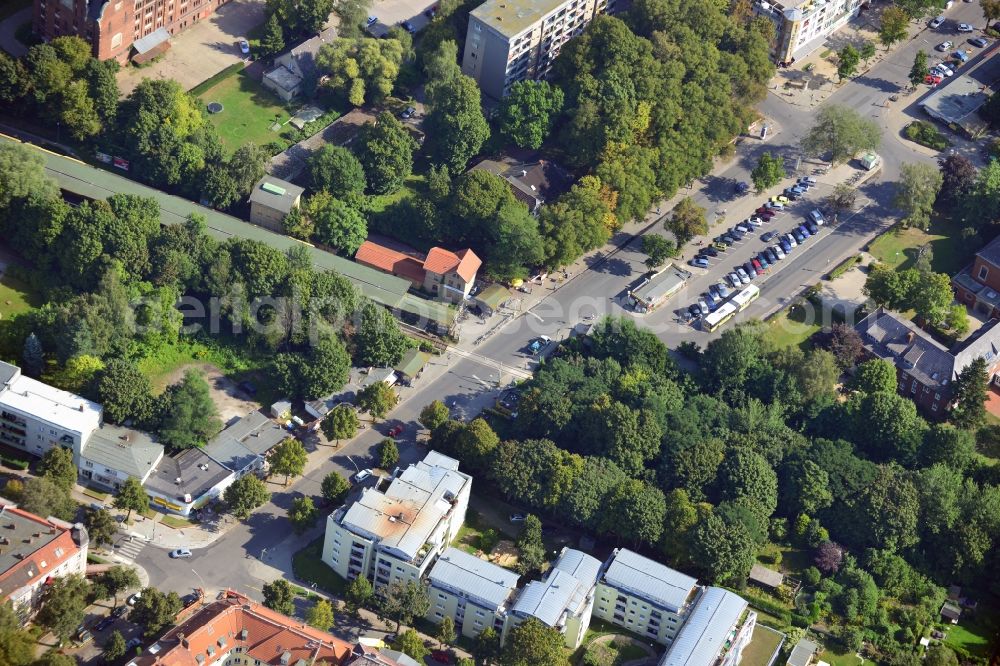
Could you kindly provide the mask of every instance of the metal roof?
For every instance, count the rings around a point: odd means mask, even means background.
[[[696,588],[697,580],[650,559],[626,549],[622,548],[617,550],[602,579],[602,583],[676,612],[682,608]]]
[[[276,423],[259,411],[253,411],[237,420],[216,436],[212,441],[229,438],[239,441],[242,445],[255,454],[263,455],[290,435]]]
[[[794,647],[786,663],[786,666],[808,666],[812,658],[818,650],[818,644],[803,638],[798,641]]]
[[[164,447],[160,444],[153,442],[147,434],[140,431],[104,423],[100,428],[94,431],[81,450],[81,457],[143,481],[164,455]]]
[[[305,189],[291,183],[269,175],[265,175],[254,185],[249,198],[250,202],[265,206],[286,214],[290,212]]]
[[[654,276],[647,282],[631,293],[634,298],[648,305],[656,304],[682,288],[687,279],[691,277],[691,273],[677,267],[670,263],[663,271]]]
[[[453,547],[449,547],[441,555],[428,574],[428,578],[432,586],[455,591],[486,608],[495,610],[502,607],[516,587],[519,577],[516,573]]]
[[[712,666],[716,664],[720,650],[726,647],[733,636],[733,631],[743,612],[747,607],[747,602],[737,595],[717,587],[709,587],[704,590],[670,648],[661,660],[658,666]]]
[[[596,582],[601,563],[590,555],[574,549],[565,548],[544,581],[533,581],[526,586],[512,608],[512,612],[518,615],[535,617],[546,625],[554,627],[559,626],[564,613],[578,613]]]
[[[132,45],[138,54],[144,54],[150,51],[157,46],[170,39],[171,35],[165,28],[161,27],[152,33],[134,41]]]

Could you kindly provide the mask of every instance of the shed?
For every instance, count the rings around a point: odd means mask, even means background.
[[[290,418],[292,410],[292,404],[290,400],[286,399],[283,399],[271,404],[270,411],[273,417],[280,420],[286,420]]]
[[[511,292],[506,288],[501,285],[493,284],[486,287],[475,296],[474,303],[481,313],[485,315],[491,315],[511,297]]]
[[[815,642],[802,638],[795,645],[786,663],[786,666],[809,666],[812,662],[813,658],[820,648]]]
[[[945,619],[949,621],[953,624],[958,624],[962,612],[960,607],[956,604],[948,601],[945,601],[939,614]]]
[[[283,233],[282,221],[291,210],[299,205],[304,188],[266,174],[254,187],[249,198],[251,208],[250,219],[252,223],[279,233]]]
[[[752,568],[749,575],[749,580],[754,583],[770,589],[776,589],[782,585],[784,581],[784,576],[780,572],[769,569],[759,564],[755,563]]]
[[[391,368],[373,368],[369,370],[367,375],[361,383],[362,388],[369,386],[378,382],[383,382],[392,387],[397,382],[398,378],[396,372]]]
[[[400,362],[394,366],[394,370],[401,380],[406,383],[412,382],[420,373],[429,361],[432,355],[417,349],[411,349],[404,354]]]

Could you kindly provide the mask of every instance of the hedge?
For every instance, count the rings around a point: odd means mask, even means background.
[[[862,261],[862,256],[861,254],[851,257],[850,257],[839,264],[827,274],[825,279],[829,281],[835,280]]]
[[[919,144],[932,149],[940,151],[949,147],[951,143],[935,126],[930,123],[922,121],[915,121],[906,126],[904,132],[907,138]]]
[[[207,91],[223,80],[237,73],[246,67],[246,63],[242,62],[238,62],[226,68],[191,88],[189,92],[192,96],[199,96]]]
[[[0,453],[0,460],[4,465],[13,469],[22,470],[26,470],[29,466],[29,462],[15,458],[4,453]]]

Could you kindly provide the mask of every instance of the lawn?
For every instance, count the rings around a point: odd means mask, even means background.
[[[208,116],[217,129],[222,143],[230,152],[251,141],[260,147],[278,139],[280,135],[269,128],[276,122],[284,124],[292,117],[281,100],[267,90],[257,81],[246,74],[244,70],[227,77],[199,95],[199,99],[205,103],[218,102],[224,106],[223,111]]]
[[[369,202],[369,209],[372,214],[379,214],[407,199],[411,199],[421,195],[426,190],[426,177],[421,174],[411,174],[404,182],[403,187],[393,193],[382,195],[375,195],[370,197]]]
[[[838,646],[834,648],[828,648],[819,655],[818,659],[826,662],[832,666],[860,666],[864,661],[855,654],[843,649]]]
[[[162,391],[166,386],[167,379],[179,367],[190,364],[206,362],[217,366],[222,372],[238,381],[244,379],[232,377],[239,373],[246,373],[264,365],[264,360],[258,361],[240,356],[229,347],[213,339],[208,340],[183,338],[173,345],[166,345],[156,350],[156,355],[140,359],[137,364],[139,368],[149,379],[155,391]]]
[[[992,641],[990,637],[995,634],[995,627],[983,622],[976,617],[963,618],[958,625],[954,625],[947,629],[947,633],[943,642],[960,654],[967,654],[973,657],[980,657],[985,659],[990,656]]]
[[[902,270],[912,267],[916,260],[918,247],[929,243],[933,254],[931,266],[934,271],[951,275],[957,272],[967,263],[975,249],[957,235],[949,236],[948,220],[935,213],[929,230],[925,231],[913,228],[905,229],[896,228],[884,234],[871,243],[869,252],[881,262]]]
[[[769,320],[765,334],[766,338],[777,348],[796,346],[806,349],[808,339],[820,329],[821,325],[819,321],[811,322],[806,321],[807,314],[814,319],[815,309],[797,304]]]
[[[783,639],[783,634],[770,628],[757,625],[751,641],[744,650],[740,666],[767,666],[771,663],[771,659]]]
[[[20,280],[8,274],[4,273],[0,278],[0,319],[38,307],[42,304],[41,300],[35,292],[26,284]]]
[[[319,537],[304,548],[296,552],[293,556],[293,571],[296,579],[304,582],[315,583],[318,589],[342,598],[346,585],[345,580],[339,576],[326,564],[321,560],[324,537]]]

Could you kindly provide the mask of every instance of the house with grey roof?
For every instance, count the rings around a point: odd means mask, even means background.
[[[237,478],[251,472],[256,472],[263,469],[266,455],[269,451],[288,437],[288,433],[279,425],[257,410],[239,419],[214,437],[203,449],[206,454],[219,464],[233,472]]]
[[[591,556],[578,550],[563,548],[558,558],[543,580],[530,582],[521,592],[507,615],[501,635],[501,642],[505,642],[511,631],[529,618],[534,618],[546,625],[558,629],[564,636],[564,644],[571,649],[579,647],[590,623],[594,606],[594,593],[602,563]]]
[[[474,639],[487,627],[493,627],[499,634],[502,630],[508,607],[515,592],[519,578],[518,574],[461,550],[450,547],[443,551],[427,575],[430,606],[426,618],[438,624],[446,617],[451,617],[459,634]]]
[[[664,645],[670,644],[674,640],[698,593],[697,580],[625,548],[615,549],[605,566],[597,585],[594,615],[604,620]]]
[[[283,220],[293,209],[299,206],[304,189],[294,184],[266,174],[261,180],[256,183],[250,195],[250,221],[254,224],[279,233],[284,233]]]
[[[188,517],[192,510],[198,509],[212,500],[221,496],[225,490],[236,478],[235,473],[213,459],[203,449],[191,448],[173,456],[164,456],[147,479],[144,487],[151,500],[150,504],[154,508]]]
[[[164,455],[164,447],[150,438],[145,432],[105,423],[93,433],[84,444],[79,457],[78,468],[80,477],[88,484],[94,484],[116,492],[129,477],[136,478],[141,484],[145,483]]]
[[[276,58],[272,69],[265,73],[262,80],[263,86],[271,91],[287,103],[299,95],[310,93],[318,78],[316,57],[322,46],[336,39],[336,28],[328,28],[316,36],[302,43]]]
[[[749,609],[747,602],[736,594],[718,587],[708,587],[701,592],[678,635],[657,666],[738,666],[746,646],[751,642],[756,623],[756,613]]]

